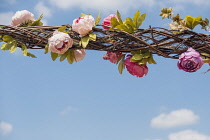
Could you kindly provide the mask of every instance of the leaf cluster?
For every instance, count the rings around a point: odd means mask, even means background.
[[[130,60],[132,62],[138,63],[140,65],[146,65],[147,63],[152,64],[156,64],[155,59],[154,61],[152,53],[148,50],[138,50],[136,51],[131,51],[132,56],[133,55]]]
[[[138,29],[142,24],[145,19],[146,15],[146,13],[145,13],[141,15],[140,12],[141,11],[138,11],[135,13],[133,18],[127,17],[125,21],[122,21],[122,19],[120,14],[117,10],[117,19],[116,17],[112,17],[111,20],[111,24],[113,28],[109,29],[112,30],[118,29],[129,33],[132,33],[136,30],[134,29]]]

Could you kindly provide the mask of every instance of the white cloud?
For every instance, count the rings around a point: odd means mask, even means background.
[[[199,120],[199,116],[195,114],[191,110],[185,109],[179,109],[181,110],[176,110],[171,112],[167,114],[163,113],[156,117],[151,120],[151,127],[156,128],[169,128],[181,126],[194,124],[195,123]]]
[[[7,135],[12,132],[13,128],[14,127],[10,124],[5,122],[0,122],[0,135]]]
[[[34,8],[38,15],[44,14],[44,17],[51,17],[52,16],[52,12],[51,9],[46,6],[45,6],[43,2],[40,2],[36,4]]]
[[[64,9],[78,8],[85,9],[90,9],[106,11],[111,11],[115,12],[117,10],[121,10],[119,11],[126,12],[130,10],[128,9],[133,9],[133,8],[137,9],[141,9],[141,7],[148,8],[157,8],[170,7],[172,6],[177,8],[175,9],[182,9],[189,8],[189,4],[192,5],[197,6],[195,7],[201,6],[206,8],[210,5],[210,1],[208,0],[160,0],[162,1],[154,0],[109,0],[64,0],[48,0],[51,4],[59,8]]]
[[[89,0],[48,0],[51,4],[56,6],[62,9],[78,8],[87,9],[103,10],[108,11],[113,11],[120,10],[127,11],[128,9],[140,7],[146,6],[149,7],[154,6],[156,2],[154,1],[156,0],[129,0],[131,1],[125,0]]]
[[[59,113],[61,114],[59,115],[65,116],[63,115],[67,115],[69,112],[73,111],[77,111],[78,109],[74,107],[70,106],[67,107]]]
[[[12,12],[6,12],[4,13],[0,13],[0,24],[5,25],[10,25],[11,23],[12,16],[15,14]]]
[[[169,140],[210,140],[210,136],[209,136],[202,134],[199,133],[195,131],[189,130],[184,130],[186,131],[176,132],[178,133],[173,133],[169,135]]]

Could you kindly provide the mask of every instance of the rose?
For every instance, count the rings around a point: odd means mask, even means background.
[[[103,20],[102,25],[112,26],[111,25],[111,18],[114,17],[117,19],[118,19],[117,15],[112,14],[107,17],[103,19],[105,20]],[[101,26],[105,29],[109,29],[111,27]]]
[[[118,60],[118,59],[122,54],[122,52],[108,52],[104,55],[103,56],[104,61],[105,60],[109,60],[111,62],[116,64]]]
[[[12,16],[12,20],[11,25],[16,26],[20,26],[18,25],[24,24],[29,22],[33,22],[35,19],[34,20],[34,15],[30,12],[26,10],[21,10],[23,11],[17,11],[13,17]]]
[[[131,75],[134,75],[138,77],[142,77],[148,73],[148,67],[146,65],[142,65],[144,66],[137,64],[139,63],[133,62],[130,61],[130,60],[133,55],[127,55],[127,57],[124,62],[125,65],[128,71]]]
[[[73,60],[77,62],[83,60],[86,54],[86,53],[85,49],[78,49],[74,50],[74,52],[75,60]]]
[[[203,59],[201,58],[199,53],[192,48],[188,48],[188,50],[180,55],[179,60],[177,64],[179,69],[183,70],[187,72],[194,72],[201,68],[204,63]]]
[[[68,49],[72,47],[73,41],[70,36],[66,33],[61,32],[57,31],[56,30],[53,34],[53,36],[48,39],[49,46],[49,50],[55,53],[61,54],[65,53]]]
[[[80,34],[81,38],[82,37],[89,33],[95,25],[95,23],[94,18],[90,15],[86,15],[83,17],[79,17],[79,18],[74,20],[72,26],[72,30]]]

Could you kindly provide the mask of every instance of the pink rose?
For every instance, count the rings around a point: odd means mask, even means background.
[[[73,41],[70,36],[66,33],[61,32],[57,31],[56,30],[53,34],[53,36],[48,39],[49,46],[49,50],[55,53],[61,54],[65,53],[68,49],[72,47]]]
[[[122,52],[107,52],[103,57],[104,60],[109,60],[111,62],[116,64],[118,60],[118,59],[122,54]]]
[[[88,34],[92,29],[95,25],[95,23],[94,19],[91,15],[87,15],[83,17],[79,17],[79,18],[74,20],[72,26],[72,30],[80,34],[81,38],[82,37]]]
[[[189,48],[186,52],[182,53],[179,58],[178,64],[177,64],[179,69],[181,69],[187,72],[194,72],[201,68],[204,63],[203,59],[201,58],[199,53],[192,48]]]
[[[128,71],[131,75],[134,75],[138,77],[142,77],[148,73],[148,67],[146,65],[142,66],[137,63],[133,62],[130,61],[130,60],[132,56],[133,55],[127,55],[127,57],[124,62],[125,65]]]
[[[107,17],[105,18],[104,19],[102,23],[102,25],[112,26],[111,25],[111,18],[114,17],[117,19],[118,19],[117,15],[112,14]],[[109,27],[103,26],[101,26],[105,29],[109,29]]]
[[[85,49],[78,49],[74,50],[75,59],[77,59],[75,61],[77,62],[83,60],[86,54],[86,53]]]
[[[29,23],[27,22],[32,22],[36,19],[34,19],[34,15],[30,12],[26,10],[21,10],[23,11],[17,11],[13,17],[12,16],[12,20],[11,25],[14,26],[18,26],[22,24]]]

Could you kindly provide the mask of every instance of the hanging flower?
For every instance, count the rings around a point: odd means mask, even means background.
[[[182,53],[179,58],[178,64],[177,64],[179,69],[181,69],[187,72],[194,72],[201,68],[204,63],[203,59],[201,58],[199,53],[192,48],[189,48],[186,52]]]
[[[127,57],[124,62],[125,65],[128,71],[131,75],[134,75],[138,77],[142,77],[148,73],[148,67],[146,65],[142,65],[144,66],[137,64],[139,63],[131,62],[130,60],[132,56],[133,55],[127,55]]]
[[[115,63],[116,64],[118,60],[118,59],[122,54],[122,52],[110,52],[108,51],[107,53],[103,55],[103,59],[105,60],[109,60],[111,63]]]
[[[118,19],[117,15],[112,14],[107,17],[105,18],[104,19],[102,23],[102,25],[112,26],[111,25],[111,18],[114,17],[117,19]],[[105,29],[109,29],[109,27],[103,26],[101,26]]]
[[[61,54],[65,53],[68,49],[72,47],[73,41],[70,36],[66,33],[61,32],[57,31],[56,30],[53,34],[53,36],[48,39],[49,46],[49,50],[55,53]]]
[[[74,50],[75,61],[77,62],[83,60],[86,54],[86,53],[85,49],[78,49]]]
[[[12,20],[11,25],[14,26],[18,26],[22,24],[29,23],[27,22],[32,22],[36,19],[34,19],[34,15],[30,12],[26,10],[21,10],[23,11],[17,11],[13,17],[12,16]]]
[[[86,15],[83,17],[79,17],[79,18],[74,20],[72,26],[72,30],[80,34],[81,38],[82,37],[88,34],[92,29],[95,25],[95,23],[94,18],[90,15]]]

